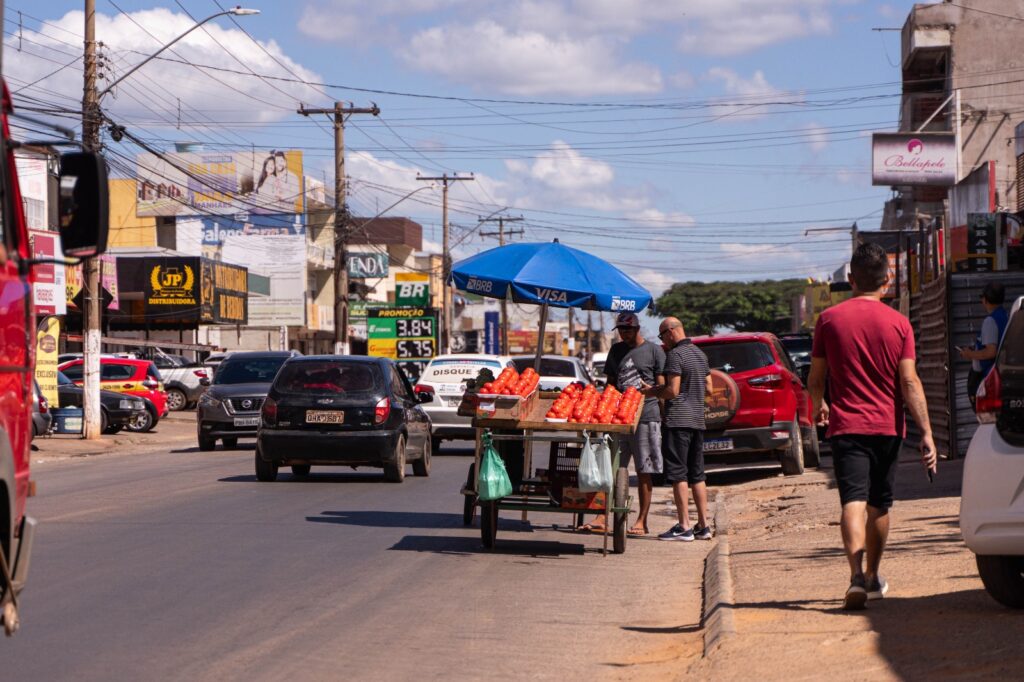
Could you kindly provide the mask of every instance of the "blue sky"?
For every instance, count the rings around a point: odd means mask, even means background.
[[[333,144],[329,121],[304,119],[293,112],[299,103],[323,107],[337,99],[381,108],[381,117],[354,116],[346,130],[350,204],[358,215],[373,215],[421,185],[415,174],[474,173],[476,181],[455,184],[451,192],[456,258],[495,245],[495,239],[478,237],[480,216],[523,216],[526,240],[559,240],[612,260],[657,294],[673,281],[827,276],[849,256],[849,235],[840,231],[805,233],[806,229],[846,227],[877,228],[887,190],[870,186],[870,131],[896,129],[899,105],[899,32],[871,30],[900,27],[913,3],[846,0],[553,0],[548,1],[434,0],[318,0],[283,2],[250,0],[242,5],[262,10],[259,16],[216,19],[122,83],[103,103],[105,113],[154,146],[170,150],[174,141],[199,141],[216,148],[260,146],[303,149],[307,174],[331,180]],[[81,2],[6,0],[4,70],[18,107],[62,112],[70,125],[81,100]],[[107,83],[194,22],[226,7],[224,0],[153,2],[97,0],[97,38],[104,43]],[[429,188],[399,203],[391,212],[423,223],[427,241],[440,244],[440,192]],[[105,139],[122,168],[138,149]]]

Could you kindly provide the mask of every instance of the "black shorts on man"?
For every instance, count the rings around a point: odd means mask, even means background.
[[[668,483],[677,483],[686,482],[691,485],[707,480],[704,468],[703,445],[703,430],[665,427],[662,433],[662,441],[665,478]]]
[[[845,434],[830,438],[834,470],[839,489],[841,504],[858,501],[866,502],[871,507],[886,510],[893,505],[893,490],[899,453],[902,443],[902,438],[894,436]]]

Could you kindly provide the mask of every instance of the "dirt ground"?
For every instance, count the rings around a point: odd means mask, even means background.
[[[887,597],[861,612],[844,612],[838,608],[848,580],[848,569],[842,550],[838,524],[839,504],[828,459],[821,469],[798,478],[771,477],[727,488],[731,574],[735,593],[734,617],[736,634],[689,668],[685,676],[706,679],[808,679],[859,680],[970,678],[1019,678],[1024,667],[1024,614],[1004,608],[985,594],[971,553],[962,542],[958,525],[962,462],[942,462],[934,483],[930,483],[909,451],[900,466],[892,529],[881,572],[891,584]]]

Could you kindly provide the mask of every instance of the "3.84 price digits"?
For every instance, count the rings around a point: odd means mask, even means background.
[[[396,324],[396,334],[398,338],[434,337],[434,322],[433,318],[400,318],[395,320]]]
[[[429,358],[435,355],[434,339],[416,339],[418,340],[407,339],[396,342],[397,359]]]

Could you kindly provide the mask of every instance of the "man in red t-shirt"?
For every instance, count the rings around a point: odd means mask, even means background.
[[[851,581],[843,602],[846,609],[863,609],[869,599],[881,599],[889,587],[878,571],[889,530],[889,516],[898,456],[905,430],[904,403],[921,431],[921,461],[930,472],[935,470],[937,460],[923,387],[916,371],[914,335],[908,320],[880,300],[888,279],[888,256],[878,244],[862,244],[851,257],[849,278],[854,297],[821,313],[814,334],[811,369],[808,383],[818,424],[827,424],[842,508],[841,523],[842,537],[851,571]],[[822,403],[827,377],[831,406]]]

